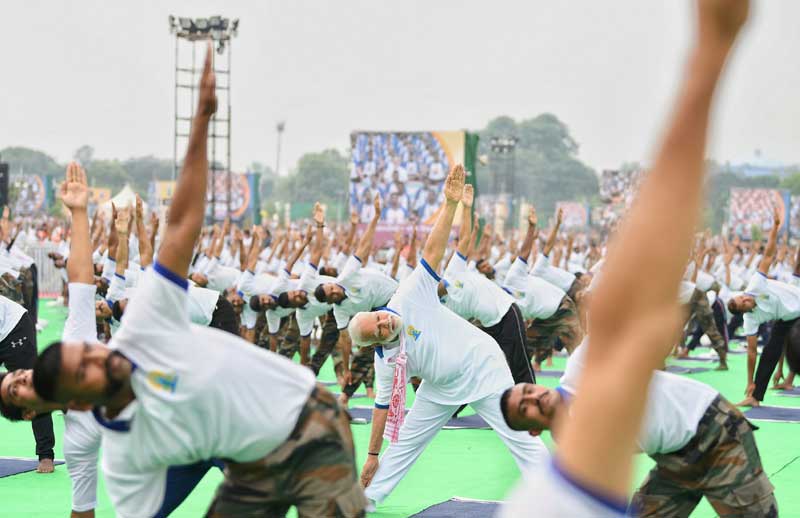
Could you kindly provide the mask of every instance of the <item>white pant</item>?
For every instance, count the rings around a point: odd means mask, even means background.
[[[381,457],[379,467],[370,485],[365,491],[367,498],[380,503],[386,498],[405,475],[435,435],[449,420],[460,405],[443,405],[427,400],[418,392],[414,403],[401,428],[398,441],[390,445]],[[469,404],[494,430],[508,447],[518,466],[523,473],[528,470],[530,466],[543,464],[549,460],[549,452],[539,437],[535,438],[526,433],[511,430],[505,421],[500,410],[500,393],[498,393]]]
[[[72,483],[72,511],[83,512],[91,510],[96,507],[97,470],[98,456],[101,440],[101,432],[100,427],[91,412],[82,412],[70,410],[64,414],[65,428],[63,440],[63,450],[69,475]]]

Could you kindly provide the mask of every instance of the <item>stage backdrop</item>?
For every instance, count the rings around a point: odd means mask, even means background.
[[[760,228],[765,235],[772,226],[773,216],[773,207],[778,207],[783,215],[784,224],[780,232],[785,232],[788,227],[790,201],[789,192],[785,190],[773,189],[730,188],[728,228],[738,235],[746,239],[751,238],[751,230],[753,226]]]
[[[462,163],[467,171],[467,182],[476,187],[475,164],[478,137],[463,131],[399,132],[354,131],[351,135],[351,163],[349,193],[350,210],[358,213],[363,224],[373,217],[373,200],[376,195],[381,196],[383,208],[380,223],[376,233],[376,240],[380,243],[399,229],[406,229],[413,219],[424,232],[433,223],[443,200],[443,184],[449,170],[456,163]]]

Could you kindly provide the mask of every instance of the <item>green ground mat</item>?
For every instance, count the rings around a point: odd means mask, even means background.
[[[519,473],[511,457],[500,440],[491,430],[445,430],[439,433],[392,495],[369,517],[380,518],[406,518],[428,507],[456,496],[484,500],[501,500],[519,479]],[[69,515],[70,497],[70,482],[65,468],[60,465],[52,475],[28,473],[0,479],[0,499],[3,503],[1,515],[11,517],[62,518]],[[777,423],[757,423],[760,427],[756,435],[765,468],[775,486],[782,516],[800,516],[800,492],[793,490],[800,482],[800,454],[794,446],[794,438],[800,430],[800,425]],[[722,373],[712,371],[689,375],[693,378],[711,384],[734,403],[742,399],[746,369],[746,355],[729,356],[731,371]],[[13,424],[0,419],[0,456],[34,457],[33,437],[28,424]],[[213,469],[173,516],[183,518],[194,518],[203,515],[221,478],[221,474]],[[40,317],[50,323],[39,336],[40,348],[59,338],[66,311],[46,300],[41,303]],[[365,462],[370,429],[369,425],[353,425],[359,467]],[[109,518],[115,516],[100,479],[97,518]],[[800,407],[800,398],[779,397],[771,390],[766,399],[765,404]],[[640,482],[653,464],[646,456],[638,456],[635,481]],[[56,456],[62,458],[63,417],[54,415],[57,441]],[[691,516],[709,518],[716,515],[704,500]],[[319,377],[323,380],[335,380],[329,361]],[[553,369],[563,370],[565,359],[555,358]],[[543,378],[539,380],[547,386],[555,386],[558,378]],[[353,405],[372,405],[370,399],[357,399]],[[696,366],[695,362],[675,361],[675,365]],[[549,435],[544,436],[548,446],[553,447]],[[413,401],[413,391],[409,390],[409,406]],[[468,407],[463,415],[472,413]]]

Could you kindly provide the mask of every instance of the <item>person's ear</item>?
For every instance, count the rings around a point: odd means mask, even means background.
[[[23,410],[22,415],[23,420],[27,421],[31,421],[37,416],[37,412],[33,410],[28,409],[24,409],[26,410]]]
[[[528,432],[530,436],[534,437],[538,437],[542,434],[542,430],[529,430]]]

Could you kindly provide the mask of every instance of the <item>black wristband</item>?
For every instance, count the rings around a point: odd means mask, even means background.
[[[375,456],[379,456],[379,452],[368,452],[368,455]]]

